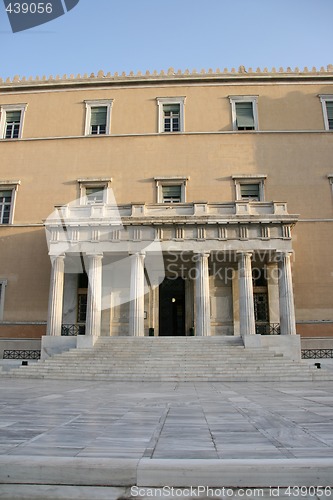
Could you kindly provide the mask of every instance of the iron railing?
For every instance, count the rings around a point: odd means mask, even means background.
[[[269,323],[263,324],[257,323],[256,326],[256,334],[263,335],[280,335],[280,324],[276,323]]]
[[[304,359],[318,359],[333,358],[333,349],[302,349],[301,352],[301,358]]]
[[[8,359],[25,360],[29,359],[32,360],[36,360],[40,359],[41,354],[41,350],[4,350],[3,355],[3,359]]]
[[[85,335],[85,325],[83,324],[63,324],[61,328],[61,336],[70,336]]]

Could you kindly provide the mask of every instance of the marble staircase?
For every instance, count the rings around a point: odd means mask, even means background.
[[[252,349],[245,349],[241,338],[232,337],[100,337],[93,348],[73,349],[54,356],[44,361],[13,369],[2,376],[34,378],[81,380],[142,381],[245,381],[304,381],[333,379],[333,371],[319,370],[300,361],[294,362],[273,351],[264,348]]]

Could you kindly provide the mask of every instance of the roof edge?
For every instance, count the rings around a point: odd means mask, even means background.
[[[247,68],[240,66],[237,71],[234,67],[230,71],[227,67],[223,70],[203,69],[199,72],[195,69],[191,71],[187,69],[183,71],[170,68],[166,71],[163,70],[159,72],[155,70],[151,72],[148,69],[144,74],[140,71],[136,73],[132,71],[128,73],[124,72],[120,74],[116,72],[112,74],[110,72],[106,73],[102,70],[95,73],[88,74],[68,75],[44,76],[28,77],[16,75],[5,79],[0,78],[0,89],[12,88],[24,88],[48,86],[52,87],[60,85],[87,85],[94,84],[99,85],[103,84],[132,83],[151,83],[193,81],[245,80],[277,80],[323,78],[333,77],[333,65],[330,64],[325,67],[318,68],[314,67],[310,69],[306,67],[301,71],[298,67],[291,69],[290,67],[277,69],[273,67],[270,71],[268,68],[260,69]]]

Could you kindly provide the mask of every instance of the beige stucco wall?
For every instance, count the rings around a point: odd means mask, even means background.
[[[333,194],[326,174],[333,172],[333,149],[332,132],[325,132],[319,94],[333,94],[333,86],[327,83],[270,84],[230,84],[216,85],[165,84],[123,88],[119,85],[104,89],[91,88],[49,92],[17,93],[0,92],[0,104],[28,103],[22,141],[0,141],[0,180],[21,180],[17,195],[14,223],[23,227],[0,227],[1,256],[0,277],[8,279],[4,321],[46,321],[50,266],[43,228],[24,227],[28,224],[41,223],[52,211],[55,204],[65,204],[79,197],[78,178],[112,177],[112,187],[118,203],[145,201],[149,203],[156,201],[154,176],[188,175],[187,201],[229,202],[235,200],[235,189],[231,176],[237,174],[267,174],[265,185],[265,200],[286,201],[289,213],[300,214],[300,221],[293,230],[295,261],[293,266],[296,314],[298,322],[333,320]],[[185,134],[156,135],[158,117],[156,97],[185,96]],[[114,99],[112,114],[111,137],[83,137],[85,117],[84,99]],[[232,132],[229,95],[258,95],[259,132]],[[268,131],[284,131],[275,134]],[[301,222],[311,218],[313,222]]]
[[[265,84],[237,85],[213,83],[191,85],[181,84],[168,84],[122,87],[115,85],[106,89],[90,88],[69,90],[65,88],[57,91],[27,93],[23,90],[9,95],[0,92],[0,104],[28,104],[26,114],[23,134],[25,138],[78,136],[84,135],[85,123],[85,100],[113,99],[111,126],[111,134],[135,134],[156,133],[158,129],[158,114],[157,97],[186,97],[185,108],[185,132],[232,131],[231,109],[229,96],[236,95],[258,96],[259,129],[264,131],[295,130],[324,130],[324,124],[321,103],[318,95],[332,93],[332,86],[327,84],[291,83],[285,82],[281,85],[271,82]]]

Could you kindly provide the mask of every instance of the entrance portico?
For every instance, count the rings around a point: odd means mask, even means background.
[[[244,338],[258,333],[257,320],[262,332],[268,333],[272,322],[282,335],[296,334],[290,256],[292,251],[290,228],[298,218],[288,214],[286,203],[274,203],[241,201],[227,204],[186,203],[175,206],[150,205],[110,206],[105,204],[88,206],[64,206],[53,213],[46,223],[52,267],[49,305],[48,336],[60,336],[66,332],[66,325],[77,326],[77,334],[85,325],[85,335],[94,337],[123,335],[136,336],[159,335],[176,334],[203,336],[220,335],[239,335]],[[73,294],[78,275],[86,273],[88,279],[85,322],[78,323],[77,300],[63,300]],[[168,313],[163,308],[165,282],[182,283],[182,293],[170,298],[175,300]],[[267,310],[267,318],[263,320],[254,304],[254,290],[261,294]],[[258,287],[254,279],[254,271],[258,271],[262,277]]]

